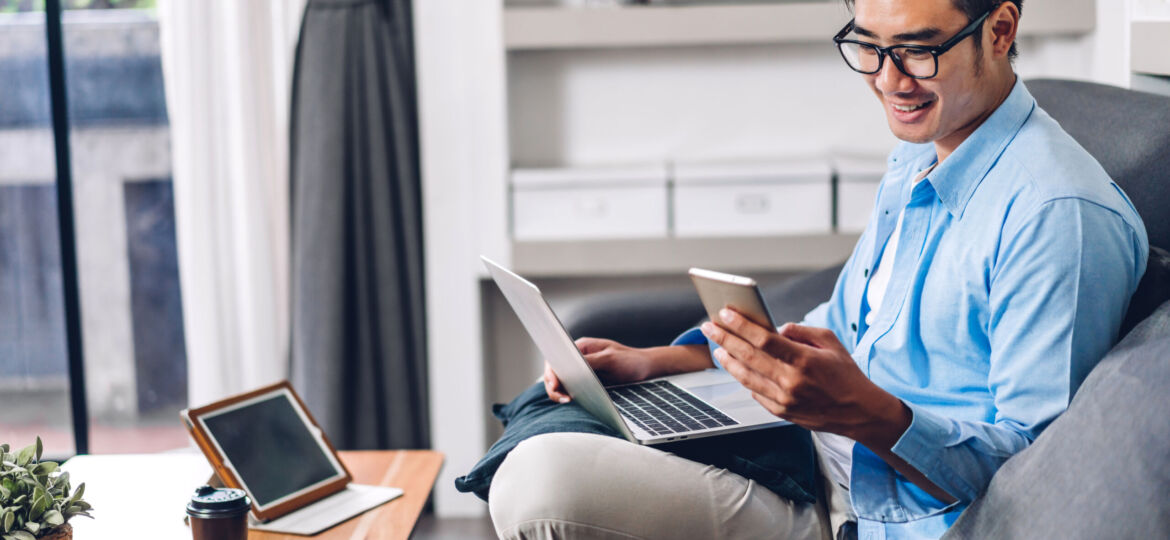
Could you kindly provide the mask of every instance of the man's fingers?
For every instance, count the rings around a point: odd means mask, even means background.
[[[762,349],[767,342],[769,335],[773,333],[774,329],[763,327],[753,322],[731,308],[723,308],[719,313],[719,324],[731,332],[739,336],[756,347]]]
[[[572,399],[564,389],[559,379],[551,369],[551,367],[546,364],[543,380],[546,393],[550,399],[559,403],[566,403]]]
[[[758,392],[752,391],[751,394],[752,398],[762,405],[766,409],[774,415],[784,418],[788,409],[767,396]]]
[[[586,355],[597,351],[603,349],[607,341],[602,339],[590,337],[581,337],[574,342],[581,354]]]
[[[752,391],[776,397],[778,399],[786,394],[779,384],[777,380],[759,372],[744,362],[728,353],[727,349],[720,349],[715,352],[716,357],[727,371],[746,388]]]
[[[722,320],[720,329],[731,335],[740,336],[744,342],[757,349],[767,352],[770,356],[787,363],[806,352],[805,345],[783,337],[783,332],[771,331],[753,323],[741,315],[731,310],[723,309],[720,314]],[[793,326],[792,324],[786,324],[781,330]],[[716,339],[717,344],[727,347],[723,343]],[[739,356],[738,351],[732,350],[733,354]]]
[[[744,363],[753,370],[771,378],[777,378],[792,367],[784,363],[785,359],[775,357],[775,353],[771,351],[763,351],[752,344],[735,334],[706,322],[703,326],[703,331],[707,334],[708,338],[716,342],[732,356]]]
[[[821,349],[840,348],[840,343],[835,334],[830,329],[805,326],[797,324],[787,324],[780,328],[778,333],[782,336],[794,341]]]

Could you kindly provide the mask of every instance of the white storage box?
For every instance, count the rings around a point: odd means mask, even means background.
[[[837,213],[838,231],[845,233],[861,233],[868,223],[872,213],[879,185],[887,169],[886,160],[881,158],[838,158],[833,161],[838,182]]]
[[[667,173],[664,165],[616,168],[517,169],[512,172],[513,235],[516,240],[544,240],[642,238],[663,237],[667,236]]]
[[[710,164],[677,164],[674,173],[675,186],[673,191],[674,231],[678,237],[731,236],[764,236],[821,233],[831,232],[831,172],[828,162],[823,160]]]

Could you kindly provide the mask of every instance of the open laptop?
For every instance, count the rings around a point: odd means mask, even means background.
[[[481,257],[494,280],[551,367],[574,400],[589,412],[631,442],[650,445],[679,440],[711,436],[789,424],[773,415],[751,397],[750,392],[725,371],[714,369],[653,379],[638,383],[607,387],[603,386],[535,285],[485,257]]]
[[[244,490],[252,502],[250,529],[305,535],[315,534],[347,519],[403,495],[400,488],[352,484],[352,477],[325,436],[288,382],[282,382],[201,407],[182,411],[181,415],[190,432],[224,484]]]

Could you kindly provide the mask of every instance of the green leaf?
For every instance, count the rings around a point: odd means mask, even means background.
[[[11,496],[11,490],[4,486],[0,484],[0,500],[8,500]]]
[[[9,532],[12,528],[15,518],[15,514],[12,510],[8,510],[4,513],[3,520],[3,529],[5,533]]]
[[[29,463],[35,454],[36,449],[34,444],[20,450],[17,454],[16,465],[23,468]]]
[[[40,493],[37,493],[33,498],[31,507],[29,513],[29,519],[37,521],[49,506],[49,502],[47,497]]]
[[[64,524],[64,519],[61,513],[56,510],[50,510],[42,516],[41,521],[42,521],[51,526],[58,526]]]
[[[70,476],[68,471],[62,471],[54,480],[54,485],[60,487],[62,490],[63,495],[68,495],[70,488]]]
[[[43,446],[41,438],[37,435],[35,446],[36,450],[35,451],[36,460],[39,462],[41,459],[43,452]]]
[[[25,531],[12,531],[11,536],[16,540],[36,540],[36,537],[32,534]]]
[[[79,484],[76,490],[68,502],[75,502],[79,501],[84,493],[85,489],[85,483],[83,482]]]
[[[50,461],[40,462],[32,468],[32,474],[39,476],[46,476],[54,471],[58,470],[58,464]]]
[[[4,444],[0,444],[0,453],[8,453],[10,450],[10,445],[6,443]]]
[[[40,523],[34,522],[30,522],[25,524],[25,529],[32,534],[36,535],[41,528]]]

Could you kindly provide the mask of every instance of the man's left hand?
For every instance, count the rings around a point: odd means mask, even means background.
[[[718,326],[709,322],[702,326],[703,334],[722,347],[716,351],[716,358],[732,376],[752,392],[753,398],[775,415],[811,430],[825,431],[844,435],[869,446],[876,445],[883,449],[890,448],[910,424],[911,413],[899,399],[880,388],[865,376],[833,332],[826,329],[787,324],[777,330],[757,325],[731,309],[723,309]]]

